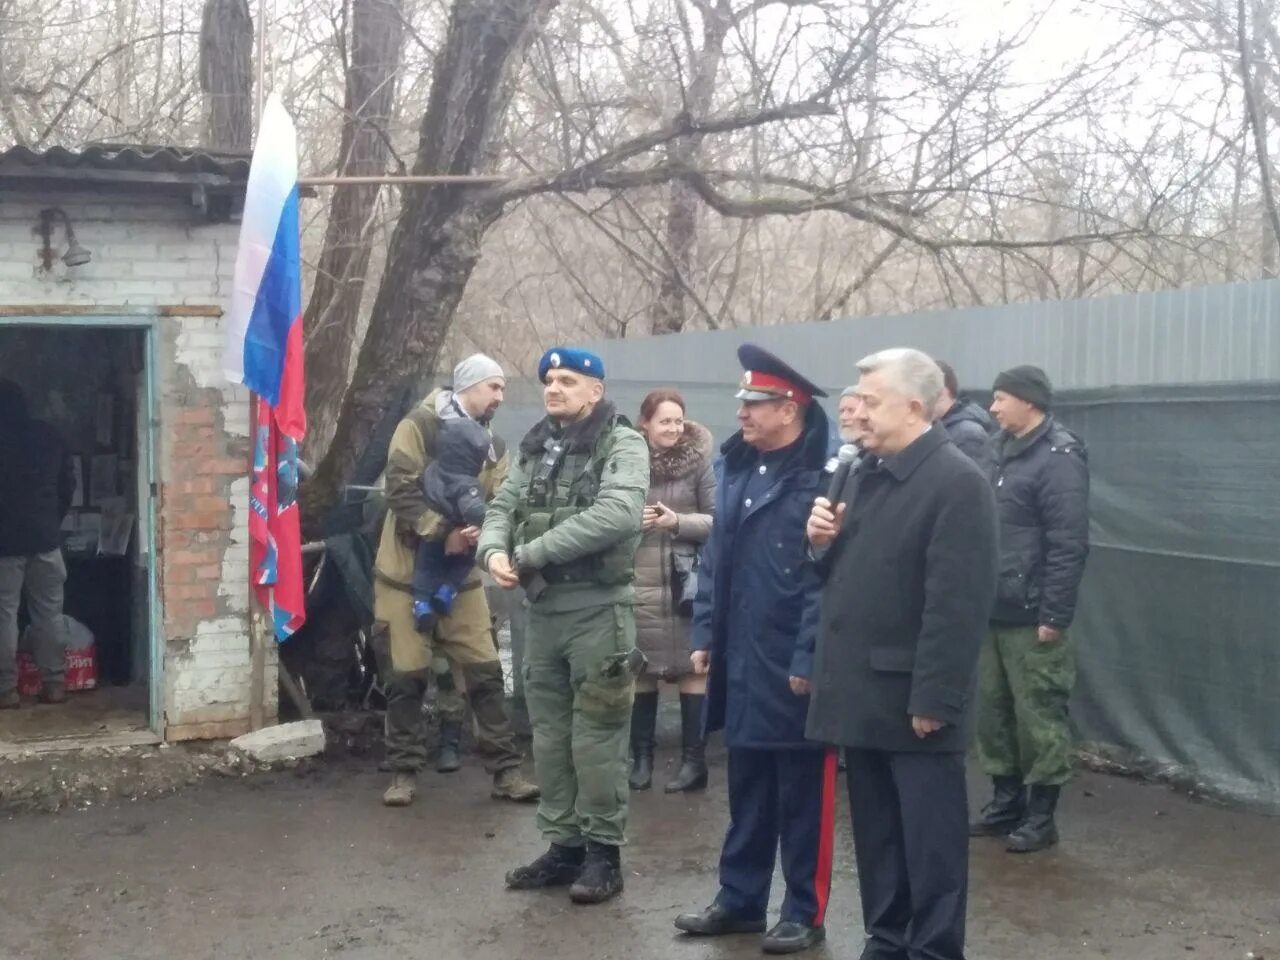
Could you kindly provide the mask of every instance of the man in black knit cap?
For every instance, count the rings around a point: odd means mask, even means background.
[[[993,781],[994,797],[971,827],[971,835],[1006,837],[1009,852],[1028,853],[1048,848],[1058,842],[1054,817],[1060,789],[1072,774],[1072,740],[1067,706],[1076,671],[1067,632],[1073,618],[1089,542],[1087,453],[1083,442],[1051,416],[1052,386],[1043,369],[1021,365],[997,376],[991,411],[1002,431],[992,440],[996,464],[993,478],[1000,520],[1000,574],[989,634],[980,656],[977,737],[980,764]]]

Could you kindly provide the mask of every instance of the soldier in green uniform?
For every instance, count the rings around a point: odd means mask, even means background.
[[[1086,444],[1051,416],[1052,384],[1043,369],[1022,365],[1000,373],[994,382],[992,412],[1002,430],[994,442],[994,481],[1000,521],[1000,579],[988,637],[981,654],[978,685],[977,745],[982,767],[993,780],[993,798],[971,826],[971,835],[1005,837],[1010,853],[1031,853],[1049,848],[1059,841],[1055,817],[1061,786],[1072,777],[1072,732],[1067,708],[1076,673],[1068,631],[1073,619],[1089,547],[1089,474]]]
[[[515,890],[571,885],[570,898],[579,903],[600,903],[616,895],[623,887],[619,851],[625,839],[628,804],[628,744],[635,675],[643,668],[643,658],[635,648],[632,583],[635,551],[641,536],[643,505],[649,485],[648,444],[606,400],[602,359],[581,349],[552,348],[538,365],[547,415],[523,438],[509,474],[489,506],[478,545],[478,561],[502,587],[524,586],[530,605],[523,667],[525,694],[533,736],[533,751],[541,793],[537,824],[551,845],[545,854],[507,874],[507,885]]]

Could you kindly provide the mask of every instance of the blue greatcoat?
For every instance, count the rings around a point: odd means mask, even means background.
[[[721,447],[716,497],[716,521],[703,551],[690,640],[691,649],[711,652],[703,733],[724,729],[727,748],[818,748],[804,736],[809,697],[795,695],[789,687],[789,676],[810,678],[819,612],[820,584],[808,555],[805,527],[815,496],[826,494],[824,468],[834,447],[827,415],[816,402],[807,406],[804,432],[793,453],[771,471],[773,481],[746,506],[747,487],[759,488],[760,454],[737,433]]]

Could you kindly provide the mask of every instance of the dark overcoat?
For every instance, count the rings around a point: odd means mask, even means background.
[[[838,537],[820,557],[816,570],[824,582],[807,731],[809,738],[862,749],[951,752],[966,748],[979,651],[994,598],[997,576],[997,514],[992,488],[977,466],[936,425],[897,455],[861,464],[844,490],[845,513]],[[944,721],[944,729],[922,740],[913,734],[911,718],[914,714]]]
[[[825,466],[832,448],[828,417],[816,402],[806,409],[805,431],[792,456],[775,470],[773,484],[748,507],[744,505],[746,484],[759,465],[759,454],[737,433],[724,443],[718,467],[715,522],[704,547],[690,640],[692,650],[710,651],[704,732],[724,729],[726,746],[743,748],[818,747],[804,738],[809,697],[792,693],[788,678],[811,676],[813,643],[817,627],[820,585],[807,550],[805,526],[814,498],[821,493]]]

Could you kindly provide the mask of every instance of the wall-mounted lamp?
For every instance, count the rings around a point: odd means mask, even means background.
[[[60,220],[65,228],[67,247],[61,258],[67,267],[78,267],[89,263],[92,257],[90,250],[79,244],[68,216],[60,207],[42,209],[37,231],[43,242],[40,254],[43,268],[46,272],[52,269],[54,254],[52,239],[55,221]]]

